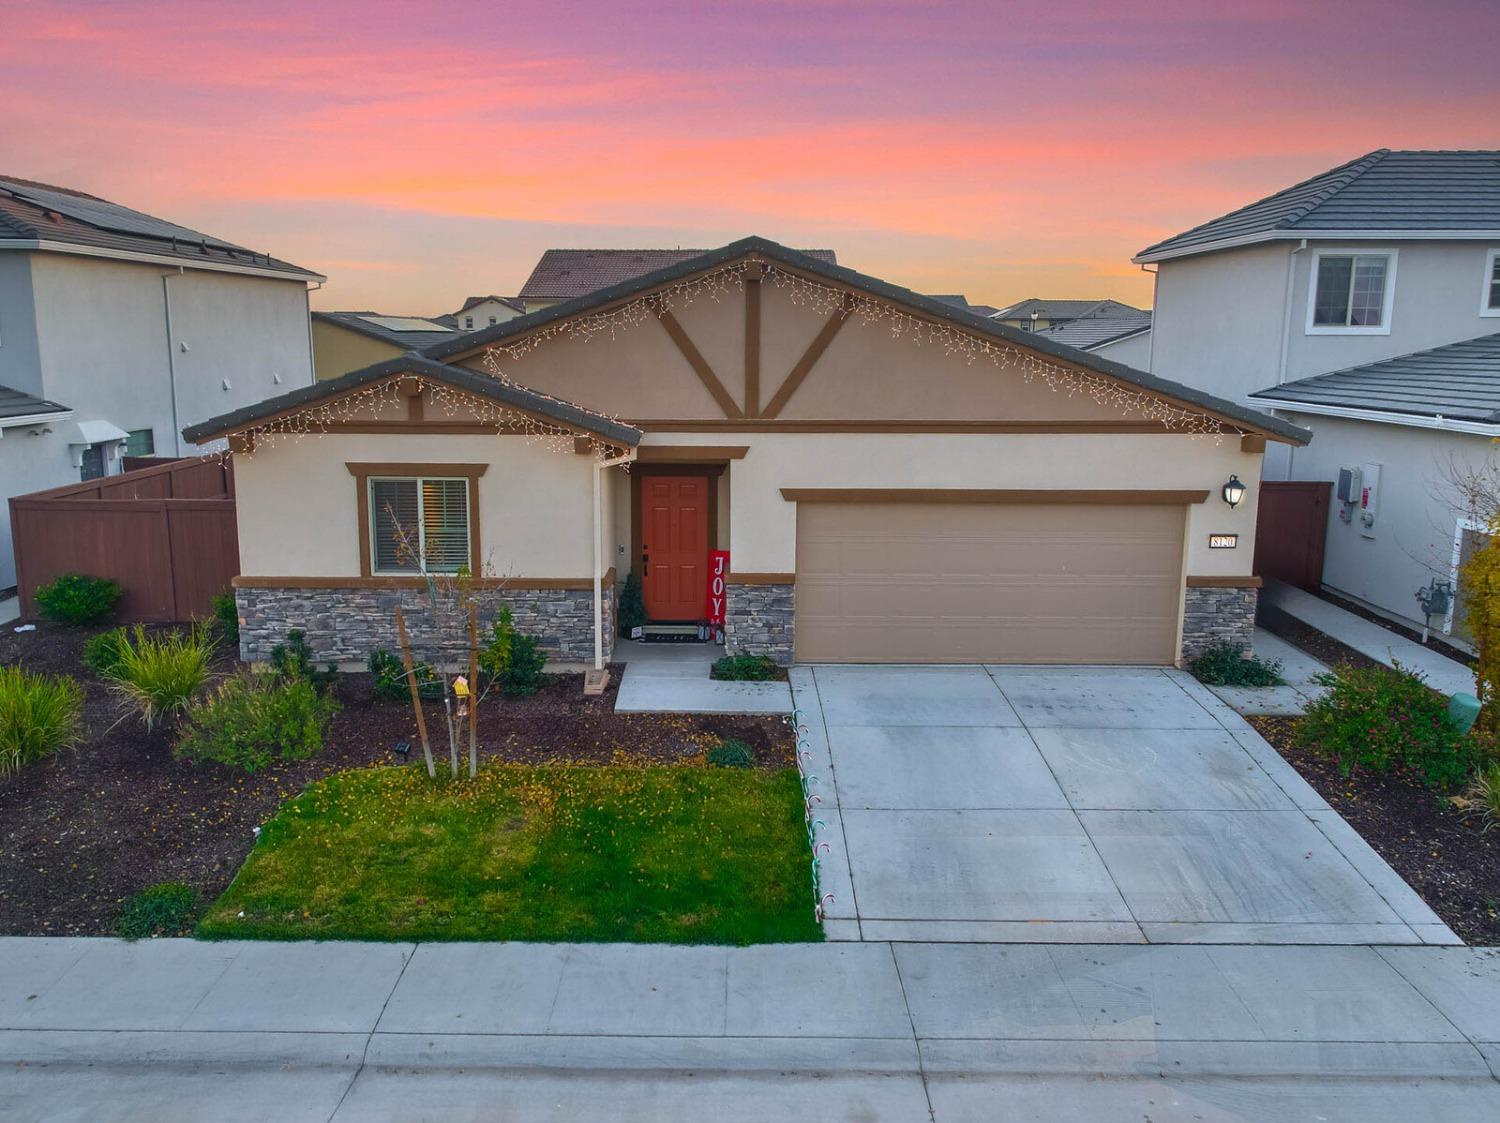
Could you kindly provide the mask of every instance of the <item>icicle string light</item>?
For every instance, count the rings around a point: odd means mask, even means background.
[[[516,386],[503,369],[555,338],[586,342],[601,336],[614,340],[624,332],[667,311],[675,312],[705,298],[717,302],[742,291],[750,265],[759,265],[765,281],[785,291],[792,302],[829,317],[843,307],[864,325],[886,325],[893,337],[962,357],[970,364],[982,359],[1019,373],[1025,382],[1039,381],[1050,390],[1070,396],[1086,395],[1100,404],[1157,423],[1171,431],[1222,438],[1227,422],[1207,412],[1166,400],[1142,388],[1059,362],[1021,346],[981,336],[974,331],[922,318],[888,301],[811,279],[770,263],[745,260],[681,281],[604,311],[565,319],[489,347],[483,360],[487,372]]]

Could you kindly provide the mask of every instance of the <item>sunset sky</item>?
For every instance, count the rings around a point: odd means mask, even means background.
[[[76,187],[328,273],[313,306],[427,314],[454,310],[467,293],[514,293],[546,246],[714,246],[754,232],[797,247],[833,247],[843,263],[926,292],[957,292],[997,305],[1032,295],[1116,298],[1149,305],[1151,282],[1128,258],[1146,244],[1374,148],[1500,148],[1497,0],[1416,3],[1163,0],[1107,3],[597,2],[394,4],[374,0],[66,3],[0,0],[0,173]]]

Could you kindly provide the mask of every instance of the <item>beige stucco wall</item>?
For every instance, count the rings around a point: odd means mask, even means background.
[[[1207,489],[1209,500],[1189,507],[1187,527],[1187,572],[1192,575],[1241,576],[1251,573],[1260,456],[1241,452],[1239,439],[1170,435],[1038,434],[948,435],[914,434],[774,434],[751,432],[716,434],[716,440],[750,446],[746,457],[731,462],[728,474],[733,497],[726,540],[736,572],[794,572],[796,504],[781,498],[782,487],[1053,489]],[[1218,490],[1233,472],[1251,488],[1249,498],[1233,510],[1222,501]],[[646,444],[692,444],[703,439],[694,434],[650,434]],[[1209,534],[1238,533],[1237,549],[1209,550]]]
[[[481,556],[498,576],[582,578],[592,576],[592,458],[558,450],[549,443],[516,435],[325,434],[300,438],[262,438],[254,454],[236,454],[236,487],[242,574],[254,576],[357,576],[359,572],[358,512],[355,480],[344,466],[346,462],[489,463],[489,469],[479,481]]]
[[[316,375],[319,380],[332,379],[355,370],[394,358],[404,353],[401,347],[380,341],[358,332],[325,321],[313,320],[311,327]]]

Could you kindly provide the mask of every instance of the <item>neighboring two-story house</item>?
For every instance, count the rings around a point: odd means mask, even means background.
[[[325,279],[312,271],[71,189],[0,177],[0,499],[119,471],[123,455],[192,455],[179,434],[185,426],[313,382],[307,285]],[[16,583],[8,507],[0,502],[0,591]]]
[[[504,297],[493,295],[475,295],[467,298],[459,310],[451,315],[439,318],[444,322],[451,321],[454,327],[463,331],[477,330],[505,322],[527,312],[526,304],[518,297]]]
[[[1133,260],[1157,267],[1154,318],[1147,368],[1156,376],[1185,379],[1213,394],[1270,408],[1315,433],[1311,445],[1266,456],[1266,478],[1339,481],[1342,470],[1350,502],[1331,503],[1323,580],[1326,587],[1392,616],[1420,623],[1417,589],[1456,578],[1456,559],[1471,547],[1486,511],[1472,512],[1453,478],[1492,469],[1493,441],[1500,430],[1500,152],[1378,150],[1150,247]],[[1437,623],[1462,627],[1462,609]]]

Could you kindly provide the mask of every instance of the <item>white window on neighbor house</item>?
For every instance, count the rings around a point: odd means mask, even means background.
[[[488,323],[492,326],[497,324],[497,317],[492,315],[488,317]]]
[[[131,457],[155,456],[154,439],[154,431],[149,428],[128,431],[124,444],[123,455]]]
[[[473,328],[473,316],[466,316],[464,323],[465,329],[469,330]]]
[[[1389,334],[1396,270],[1396,252],[1361,253],[1319,251],[1314,254],[1309,298],[1307,334]]]
[[[1500,249],[1490,249],[1486,255],[1484,275],[1484,284],[1482,294],[1480,316],[1500,317]]]
[[[368,479],[371,570],[375,574],[454,573],[471,565],[470,522],[470,480],[466,478],[401,478],[380,477]]]

